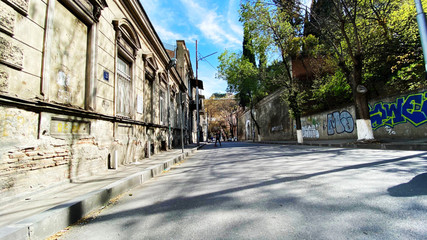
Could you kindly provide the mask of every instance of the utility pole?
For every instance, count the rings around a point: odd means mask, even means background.
[[[417,12],[417,21],[420,35],[424,58],[425,64],[425,71],[427,74],[427,27],[425,13],[424,13],[422,5],[421,0],[415,0],[415,4]],[[427,79],[427,75],[426,73],[426,77]]]
[[[196,126],[197,132],[196,136],[197,140],[197,146],[201,145],[200,144],[199,139],[199,98],[198,81],[198,43],[196,39],[196,120]]]
[[[199,83],[198,74],[198,59],[199,61],[198,54],[198,42],[196,39],[196,111],[197,111],[196,115],[197,121],[196,120],[197,126],[197,145],[198,147],[200,143],[199,140],[200,136],[199,131],[199,120],[200,122],[199,115],[199,96],[198,81]],[[214,52],[214,53],[208,55],[200,58],[200,60],[204,60],[203,59],[216,53],[218,52]]]

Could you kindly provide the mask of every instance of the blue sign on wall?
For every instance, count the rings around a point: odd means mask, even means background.
[[[109,72],[105,70],[103,72],[103,76],[104,80],[109,81]]]

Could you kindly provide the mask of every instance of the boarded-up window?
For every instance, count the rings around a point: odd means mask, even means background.
[[[118,84],[117,110],[117,114],[119,115],[126,116],[130,117],[131,113],[131,92],[132,88],[131,83],[131,70],[130,64],[120,58],[118,58],[117,66]]]
[[[62,5],[58,2],[55,6],[52,41],[50,58],[50,88],[49,93],[51,101],[80,107],[84,108],[85,98],[86,68],[87,56],[87,45],[88,27]]]

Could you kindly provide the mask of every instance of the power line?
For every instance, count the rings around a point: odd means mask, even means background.
[[[206,56],[201,56],[200,52],[199,55],[199,60],[201,60],[207,62],[213,69],[217,71],[218,69],[212,65],[209,61],[206,60],[206,58],[212,55],[218,53],[216,52],[213,53]]]

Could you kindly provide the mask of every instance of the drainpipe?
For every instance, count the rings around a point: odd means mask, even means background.
[[[180,115],[181,121],[180,120],[181,126],[181,143],[182,153],[184,153],[184,135],[183,131],[184,125],[184,113],[183,109],[184,105],[183,100],[183,94],[181,90],[179,95],[180,99],[179,100],[180,102],[179,107],[180,111]]]
[[[169,73],[170,69],[168,65],[167,70],[167,83],[168,81],[167,90],[167,109],[168,133],[168,150],[172,149],[171,148],[171,129],[170,112],[170,86]]]
[[[425,64],[425,72],[427,72],[427,27],[425,13],[424,13],[422,5],[421,0],[415,0],[415,4],[417,12],[417,21],[420,35],[423,52]],[[427,74],[425,75],[426,79],[427,79]]]

